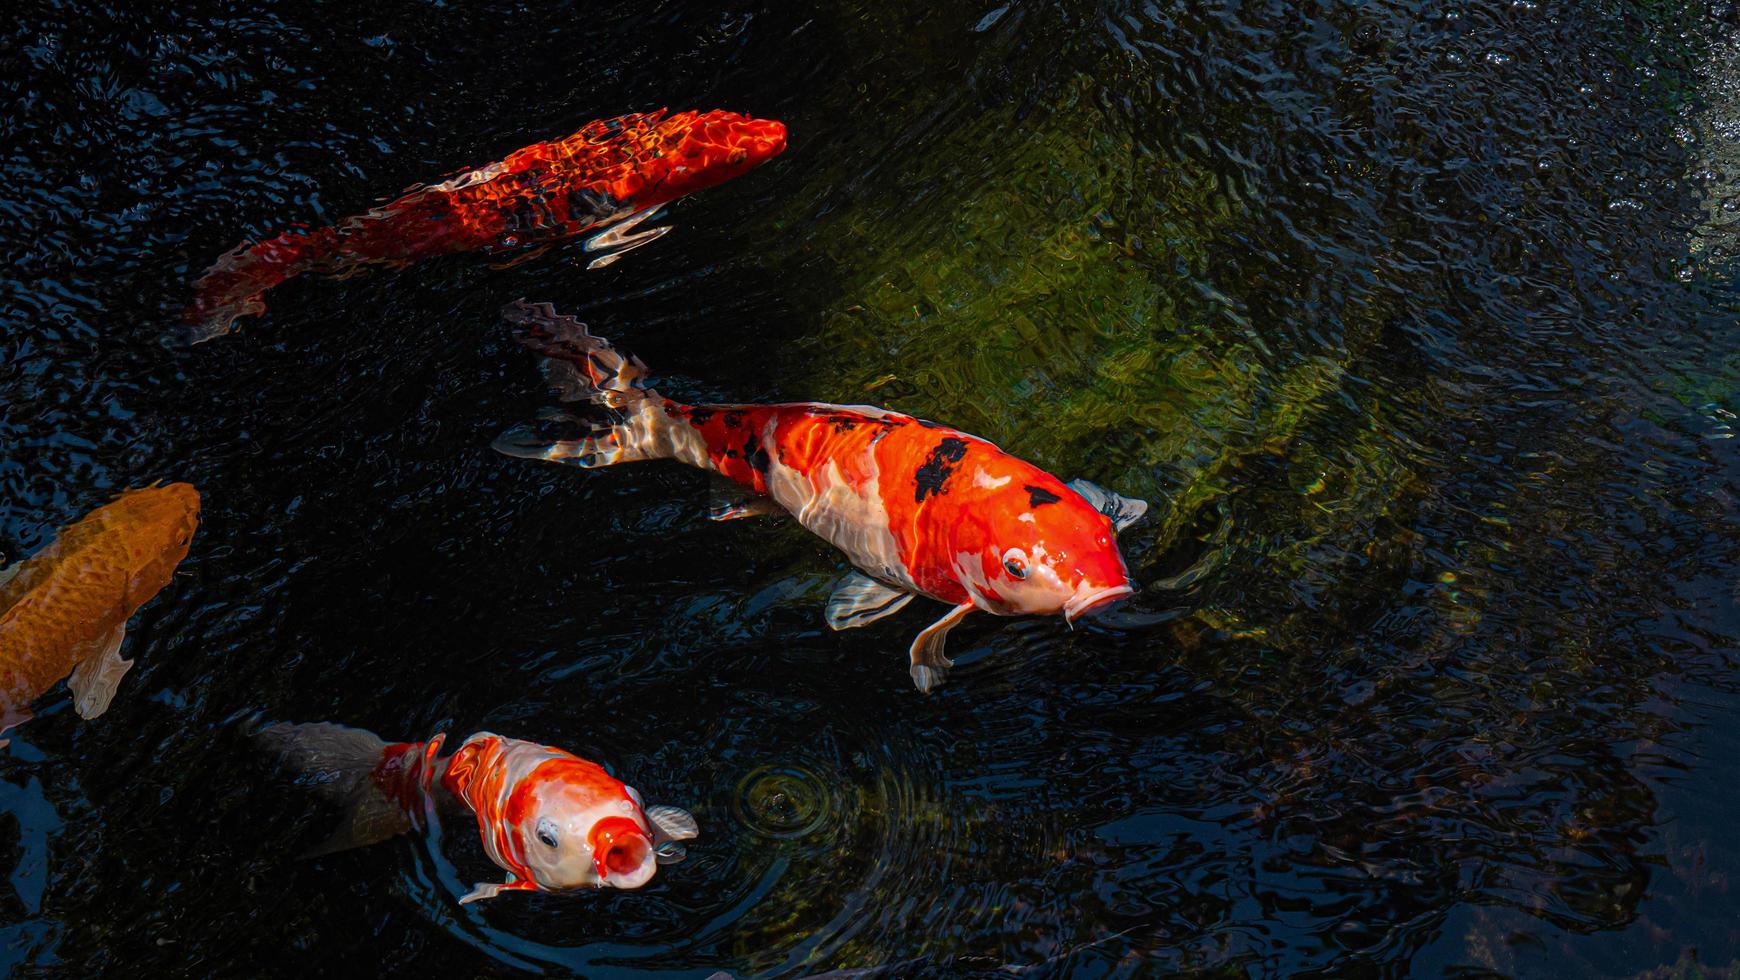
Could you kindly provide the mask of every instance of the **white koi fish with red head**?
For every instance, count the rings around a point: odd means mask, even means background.
[[[544,356],[545,375],[564,400],[604,404],[622,419],[575,439],[544,439],[533,426],[505,433],[494,445],[505,454],[592,468],[637,460],[671,458],[718,473],[750,492],[750,502],[715,514],[718,519],[784,512],[843,551],[859,571],[838,585],[828,604],[826,620],[834,630],[859,627],[898,611],[917,594],[948,603],[952,610],[919,634],[910,647],[910,675],[922,692],[940,683],[952,662],[944,655],[946,634],[974,609],[1001,615],[1062,615],[1069,621],[1134,592],[1114,535],[1146,512],[1147,503],[1118,496],[1080,479],[1069,484],[973,435],[875,407],[806,403],[692,406],[678,403],[645,386],[646,366],[617,352],[574,319],[556,314],[549,305],[520,302],[505,311],[524,344]]]
[[[367,731],[326,723],[268,725],[254,732],[255,738],[349,809],[344,826],[315,853],[328,853],[379,841],[413,829],[429,807],[466,810],[475,816],[484,850],[508,875],[507,882],[480,884],[459,901],[464,904],[508,891],[563,892],[587,887],[638,888],[652,880],[658,865],[682,860],[682,841],[699,835],[693,816],[674,806],[644,806],[640,794],[594,763],[557,748],[483,732],[468,737],[451,756],[440,757],[444,735],[427,742],[386,743]]]

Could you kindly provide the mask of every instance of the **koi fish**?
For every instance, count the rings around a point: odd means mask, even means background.
[[[463,809],[475,816],[485,853],[508,874],[504,883],[481,883],[459,900],[462,905],[509,891],[563,892],[588,887],[639,888],[653,878],[659,864],[675,863],[685,856],[681,841],[699,836],[698,826],[689,812],[673,806],[645,806],[639,793],[592,762],[553,747],[479,731],[464,740],[452,755],[440,757],[444,734],[426,742],[387,743],[367,731],[329,723],[279,724],[257,728],[252,735],[293,769],[308,776],[330,798],[348,807],[345,823],[315,854],[323,854],[380,841],[414,829],[430,810]]]
[[[107,709],[123,676],[134,664],[119,655],[129,619],[169,583],[177,566],[186,557],[199,520],[200,496],[191,485],[180,483],[125,492],[59,533],[53,542],[37,554],[0,572],[0,733],[31,719],[30,703],[68,676],[76,713],[86,720],[100,716]]]
[[[1063,615],[1067,622],[1134,592],[1114,535],[1145,513],[1147,503],[1118,496],[1084,480],[1065,482],[977,436],[878,407],[813,403],[696,406],[677,403],[646,386],[647,368],[637,359],[625,358],[571,317],[558,315],[549,305],[518,302],[504,312],[524,345],[543,356],[544,375],[563,400],[602,404],[622,420],[573,439],[547,439],[536,425],[514,428],[496,440],[495,449],[509,455],[591,468],[638,460],[672,458],[722,475],[750,494],[745,502],[715,512],[715,520],[784,512],[843,552],[857,569],[834,588],[825,617],[835,631],[863,626],[898,611],[918,594],[949,604],[950,612],[917,635],[909,650],[909,676],[924,693],[941,683],[952,662],[945,655],[946,634],[974,610],[1000,615]],[[572,424],[575,417],[556,412],[555,419]]]
[[[591,122],[569,137],[524,147],[504,159],[436,184],[416,187],[386,205],[331,227],[290,231],[257,243],[244,243],[222,257],[195,282],[195,297],[184,313],[183,339],[194,344],[229,332],[236,317],[264,313],[263,292],[304,273],[346,274],[368,265],[401,266],[431,256],[478,250],[493,252],[556,241],[611,226],[588,242],[588,250],[616,249],[592,262],[593,267],[611,262],[624,251],[661,236],[669,227],[627,233],[662,205],[743,174],[781,152],[787,143],[783,124],[726,111],[682,112],[667,116],[664,109]]]

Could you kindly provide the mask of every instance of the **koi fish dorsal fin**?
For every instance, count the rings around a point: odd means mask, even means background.
[[[1150,505],[1146,501],[1125,497],[1104,489],[1084,478],[1068,482],[1067,486],[1088,501],[1090,505],[1110,518],[1116,531],[1121,531],[1137,521],[1148,511]]]

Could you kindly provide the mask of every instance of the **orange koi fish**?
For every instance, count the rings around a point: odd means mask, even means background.
[[[953,607],[916,637],[910,648],[910,676],[925,693],[941,682],[952,663],[943,653],[947,633],[975,609],[998,615],[1062,615],[1069,621],[1134,592],[1114,535],[1146,512],[1147,503],[1118,496],[1082,479],[1066,483],[979,437],[881,408],[813,403],[690,406],[667,399],[645,385],[646,367],[623,356],[572,318],[520,301],[505,311],[527,347],[543,355],[546,376],[563,399],[605,405],[622,420],[575,439],[547,439],[534,426],[509,430],[494,445],[505,454],[595,468],[636,460],[671,458],[721,474],[751,494],[749,502],[715,513],[716,520],[783,511],[843,551],[857,569],[834,589],[825,616],[833,630],[859,627],[894,613],[920,594]]]
[[[367,265],[401,266],[431,256],[478,250],[493,252],[555,241],[613,225],[588,243],[588,249],[615,248],[591,264],[599,266],[669,230],[663,227],[632,235],[626,233],[661,205],[743,174],[783,151],[786,141],[785,127],[777,121],[754,119],[728,111],[682,112],[668,117],[663,109],[591,122],[567,138],[528,146],[500,161],[439,183],[415,188],[386,205],[331,227],[287,232],[259,243],[244,243],[218,260],[195,284],[195,298],[184,314],[185,339],[195,343],[227,333],[236,317],[264,313],[263,292],[304,273],[345,274]]]
[[[644,806],[641,795],[594,763],[557,748],[481,732],[468,737],[451,756],[439,757],[445,735],[426,742],[386,743],[372,733],[335,724],[272,724],[256,730],[253,736],[298,772],[311,776],[329,797],[349,806],[345,825],[316,854],[377,842],[413,829],[429,810],[463,808],[475,816],[485,852],[509,875],[505,883],[481,883],[460,900],[462,905],[509,891],[563,892],[588,887],[639,888],[653,878],[659,864],[675,863],[685,856],[681,841],[698,836],[698,825],[688,812],[673,806]]]
[[[28,705],[68,675],[77,715],[88,720],[103,714],[132,662],[119,657],[129,619],[169,583],[179,563],[186,557],[199,520],[200,496],[191,485],[181,483],[126,492],[62,531],[46,549],[0,573],[0,733],[32,718]]]

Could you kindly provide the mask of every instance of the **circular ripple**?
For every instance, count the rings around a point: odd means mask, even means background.
[[[733,808],[740,822],[754,833],[773,839],[790,840],[808,836],[822,827],[839,805],[826,782],[815,773],[800,767],[785,765],[767,765],[754,770],[740,780],[733,795]]]

